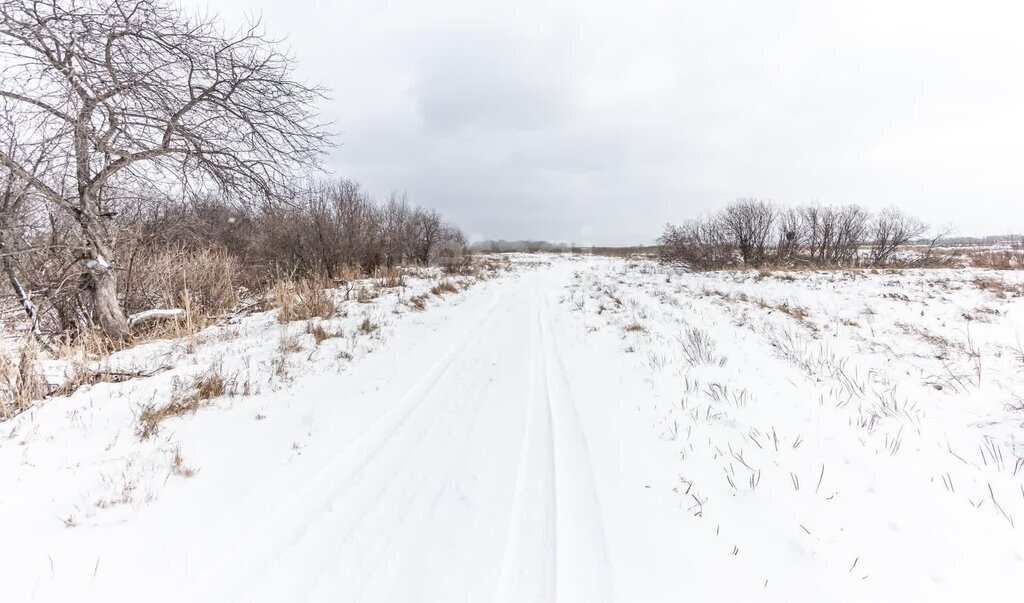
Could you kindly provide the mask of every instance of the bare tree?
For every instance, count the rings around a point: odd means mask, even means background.
[[[858,249],[864,238],[869,217],[865,210],[856,205],[840,206],[830,206],[810,205],[798,208],[802,233],[800,237],[807,259],[815,264],[824,265],[848,263],[855,260]]]
[[[736,201],[725,208],[720,217],[721,222],[731,235],[739,251],[743,263],[750,265],[760,265],[765,261],[769,240],[772,234],[778,214],[777,210],[770,202],[750,199]]]
[[[431,253],[443,234],[444,226],[442,218],[438,212],[434,210],[417,209],[413,215],[412,221],[414,232],[414,260],[424,264],[430,263]]]
[[[787,209],[779,212],[778,219],[778,239],[776,247],[776,258],[780,260],[790,260],[796,257],[806,237],[803,220],[800,211],[793,209]]]
[[[878,265],[884,264],[891,260],[895,252],[901,247],[911,242],[925,233],[927,229],[924,223],[917,219],[907,215],[894,208],[889,208],[881,212],[872,222],[870,228],[871,241],[870,252],[871,264]]]
[[[225,194],[263,198],[280,197],[295,170],[313,166],[329,139],[313,108],[322,91],[293,79],[293,61],[254,24],[238,32],[225,32],[216,20],[188,18],[174,3],[157,0],[0,0],[0,96],[18,105],[10,117],[23,125],[15,142],[19,155],[0,149],[0,164],[29,186],[33,193],[75,220],[82,236],[78,256],[97,322],[108,337],[119,341],[129,337],[129,323],[117,299],[114,214],[133,202],[132,193],[155,183],[173,183],[181,189],[199,190],[214,186]],[[46,146],[45,171],[36,173],[24,160]]]
[[[388,202],[380,211],[381,219],[382,240],[384,264],[389,267],[401,264],[405,258],[409,256],[411,251],[404,236],[411,214],[406,194],[394,192],[390,196]]]

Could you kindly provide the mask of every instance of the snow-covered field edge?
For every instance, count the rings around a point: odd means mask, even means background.
[[[1020,272],[968,269],[686,272],[643,259],[597,260],[579,270],[565,300],[582,319],[594,346],[616,346],[630,359],[618,371],[642,380],[633,399],[638,413],[647,418],[669,456],[657,485],[692,521],[685,535],[701,553],[693,585],[702,598],[721,600],[727,591],[774,600],[812,600],[828,592],[833,600],[953,600],[1007,596],[1024,562],[1024,379],[1024,279]]]

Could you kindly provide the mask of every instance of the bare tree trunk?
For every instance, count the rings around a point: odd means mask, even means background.
[[[121,342],[127,340],[131,334],[128,320],[121,308],[116,295],[116,275],[112,268],[102,270],[90,269],[88,273],[90,277],[92,298],[95,315],[101,329],[110,340]],[[97,261],[91,259],[89,263]]]
[[[113,341],[122,342],[130,337],[130,324],[117,298],[116,275],[111,244],[104,224],[93,218],[88,211],[83,211],[78,217],[89,246],[84,263],[96,320],[106,337]],[[83,207],[90,208],[91,204],[83,203]]]

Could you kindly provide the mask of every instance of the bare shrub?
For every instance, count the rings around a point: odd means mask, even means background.
[[[927,229],[923,222],[907,215],[894,208],[883,210],[871,223],[869,229],[870,244],[869,255],[871,263],[876,266],[886,264],[892,259],[897,250],[924,234]]]
[[[993,249],[970,250],[966,254],[970,261],[971,265],[980,268],[999,270],[1012,270],[1024,268],[1024,245],[1018,240],[1009,247]]]
[[[804,244],[804,252],[809,261],[817,265],[826,266],[836,266],[849,265],[856,260],[858,250],[867,230],[869,215],[864,209],[855,205],[839,206],[829,206],[811,205],[802,207],[797,210],[801,217],[802,240]]]
[[[334,314],[336,307],[325,290],[326,283],[319,279],[303,279],[298,281],[283,281],[276,284],[273,289],[273,299],[279,309],[278,322],[285,323],[300,320],[308,320],[314,318],[328,318]]]
[[[27,337],[15,363],[5,351],[0,350],[0,420],[6,420],[28,409],[34,401],[41,399],[48,393],[49,388],[41,372],[38,361],[38,349],[33,338]]]
[[[769,202],[744,198],[735,202],[725,208],[718,218],[736,246],[743,264],[757,266],[763,264],[767,259],[770,238],[773,234],[779,211]]]
[[[693,269],[702,270],[711,270],[725,267],[735,263],[735,245],[720,222],[714,219],[688,221],[680,226],[668,224],[658,241],[660,248],[660,256],[662,260],[677,263],[681,263]]]

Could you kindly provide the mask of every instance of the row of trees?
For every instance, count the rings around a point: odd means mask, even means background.
[[[332,137],[316,110],[324,91],[295,78],[295,61],[256,24],[229,32],[215,18],[188,16],[173,0],[0,0],[0,256],[5,274],[34,326],[49,318],[66,333],[98,328],[110,339],[121,342],[131,336],[130,306],[153,263],[144,259],[174,248],[190,254],[215,248],[224,265],[239,265],[259,276],[274,271],[290,275],[317,272],[333,276],[340,266],[354,264],[366,270],[406,261],[427,262],[442,248],[463,246],[462,235],[432,211],[414,208],[398,196],[383,204],[374,202],[351,181],[307,185]]]
[[[895,209],[887,209],[875,214],[855,205],[833,206],[810,205],[786,209],[765,200],[740,199],[710,217],[686,222],[679,225],[668,224],[658,241],[663,259],[684,263],[696,269],[716,269],[735,265],[760,266],[770,263],[801,263],[825,266],[884,265],[893,261],[901,248],[924,235],[928,229],[924,223]]]
[[[138,244],[153,252],[168,250],[188,251],[210,247],[222,249],[238,259],[255,281],[316,275],[338,278],[345,268],[357,267],[365,274],[372,274],[379,268],[410,264],[427,264],[461,256],[466,248],[466,238],[457,227],[445,221],[437,211],[411,205],[404,195],[394,194],[384,203],[377,201],[349,179],[318,183],[308,191],[285,202],[268,203],[256,209],[227,203],[218,198],[200,198],[174,205],[156,204],[138,219]]]

